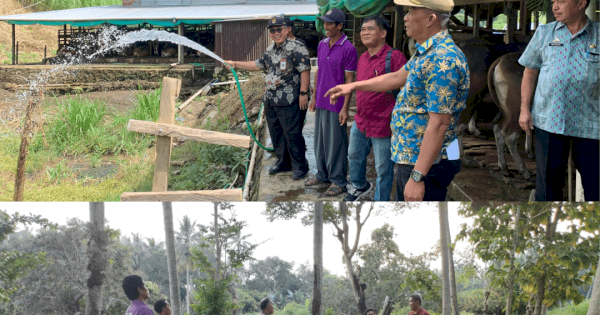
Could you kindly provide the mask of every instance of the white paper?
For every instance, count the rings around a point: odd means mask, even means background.
[[[458,139],[455,139],[454,141],[450,143],[446,150],[448,158],[448,160],[456,160],[460,159],[460,153],[459,148]]]

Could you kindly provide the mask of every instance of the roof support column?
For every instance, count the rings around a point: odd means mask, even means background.
[[[401,47],[403,43],[404,21],[404,11],[402,6],[396,5],[395,8],[394,34],[394,38],[393,47],[398,48],[401,52],[404,48],[405,47]]]
[[[12,64],[15,65],[16,63],[16,25],[14,24],[12,24]]]
[[[178,45],[178,62],[179,64],[183,64],[184,62],[184,46],[182,45]],[[184,27],[183,23],[182,23],[178,25],[178,35],[183,36],[184,36]]]
[[[473,15],[473,38],[478,38],[480,35],[480,8],[478,4],[473,4],[473,11],[472,9]]]

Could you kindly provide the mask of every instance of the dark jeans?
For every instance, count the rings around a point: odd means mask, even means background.
[[[265,112],[267,123],[274,148],[274,152],[278,159],[275,166],[285,169],[308,171],[309,167],[308,162],[305,156],[306,149],[305,140],[302,133],[306,111],[300,109],[297,102],[289,106],[274,106],[270,101],[269,104],[265,104]]]
[[[550,133],[539,128],[535,128],[536,183],[536,201],[561,201],[564,199],[563,194],[563,189],[565,185],[565,176],[567,167],[570,144],[572,144],[573,153],[572,157],[576,168],[580,173],[583,187],[585,201],[598,201],[600,196],[600,188],[599,181],[600,175],[599,140],[579,138]]]
[[[424,177],[425,191],[423,201],[446,201],[447,188],[455,176],[460,171],[461,165],[461,160],[450,160],[444,159],[438,164],[433,164],[428,174]],[[396,201],[404,201],[404,189],[407,183],[410,178],[410,174],[414,167],[414,165],[401,164],[396,164],[395,167],[396,193]]]

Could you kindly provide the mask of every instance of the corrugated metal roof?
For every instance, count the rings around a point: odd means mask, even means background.
[[[13,24],[22,24],[50,22],[75,22],[104,21],[109,23],[113,21],[134,21],[145,20],[158,21],[189,20],[187,21],[202,20],[245,19],[260,17],[266,17],[283,14],[289,16],[315,16],[318,12],[318,6],[316,2],[312,3],[304,2],[300,4],[289,1],[285,2],[281,1],[268,3],[264,0],[250,4],[234,4],[191,6],[175,6],[131,7],[118,5],[51,11],[4,16],[0,16],[0,20]]]

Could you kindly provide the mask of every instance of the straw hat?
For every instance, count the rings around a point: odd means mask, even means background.
[[[440,12],[451,12],[454,6],[454,0],[394,0],[394,4],[404,6],[422,7],[426,8]]]

